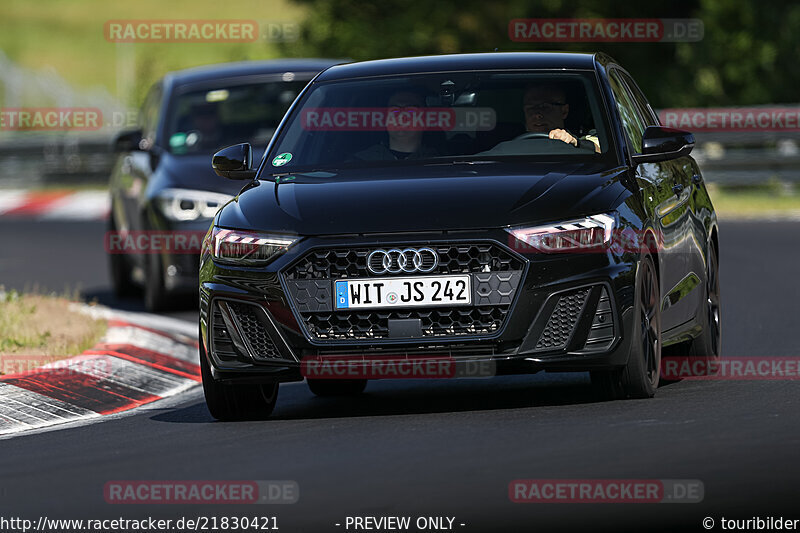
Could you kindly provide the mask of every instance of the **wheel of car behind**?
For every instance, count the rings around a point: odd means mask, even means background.
[[[164,285],[160,254],[148,254],[146,260],[144,298],[147,311],[152,312],[157,312],[165,310],[169,304],[167,292]]]
[[[367,383],[366,379],[343,380],[329,379],[308,379],[308,385],[310,390],[317,396],[336,396],[360,394],[365,390]]]
[[[635,309],[637,318],[628,361],[625,367],[616,370],[591,372],[592,384],[603,398],[610,399],[635,398],[649,398],[654,396],[659,383],[661,359],[661,314],[659,282],[652,257],[648,254],[640,261],[637,279],[637,299]]]
[[[137,294],[139,290],[132,280],[130,269],[123,254],[108,253],[111,280],[114,293],[117,298],[123,298],[133,296]],[[113,215],[108,218],[108,229],[109,235],[113,235],[117,233],[117,229]]]
[[[718,256],[716,248],[712,243],[709,248],[707,262],[705,312],[705,323],[702,333],[691,342],[688,355],[694,357],[698,357],[710,360],[718,360],[721,353],[721,318]]]
[[[240,384],[234,385],[217,382],[212,376],[205,349],[201,341],[200,350],[200,361],[203,389],[207,406],[212,416],[221,421],[257,420],[266,418],[271,414],[276,404],[279,384]]]

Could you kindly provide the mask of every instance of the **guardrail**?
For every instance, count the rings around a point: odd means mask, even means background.
[[[26,139],[13,142],[0,142],[0,188],[34,188],[46,185],[62,185],[66,186],[85,185],[102,185],[107,183],[114,163],[114,158],[109,139],[89,138],[71,135],[67,136],[48,136],[44,138]]]
[[[695,133],[696,145],[693,155],[700,165],[706,180],[724,185],[750,185],[772,180],[788,183],[800,181],[800,106],[794,104],[741,107],[662,109],[657,113],[665,126],[686,129]]]
[[[106,183],[114,162],[114,155],[111,150],[111,140],[116,132],[105,129],[100,132],[71,132],[60,135],[53,133],[46,134],[2,132],[0,136],[0,187],[34,187],[53,184],[62,185],[102,185]],[[709,132],[696,133],[696,147],[692,154],[698,162],[707,182],[738,186],[755,185],[772,181],[791,183],[800,182],[800,130],[783,131]]]
[[[722,185],[740,186],[761,184],[770,181],[793,183],[800,183],[800,149],[797,144],[788,145],[784,143],[778,147],[742,148],[729,148],[721,144],[700,144],[692,154],[698,162],[705,180]]]
[[[42,133],[23,131],[11,131],[0,129],[0,187],[35,187],[47,184],[71,185],[84,184],[103,184],[107,182],[113,162],[113,155],[110,149],[110,140],[115,132],[105,124],[100,130],[82,133],[74,131],[58,133],[54,132]],[[21,109],[33,107],[59,109],[91,108],[106,117],[125,117],[125,107],[103,88],[79,90],[72,87],[52,69],[33,70],[22,67],[13,62],[0,49],[0,109]]]

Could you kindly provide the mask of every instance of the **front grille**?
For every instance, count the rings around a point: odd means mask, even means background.
[[[566,293],[560,297],[548,320],[546,325],[540,336],[536,345],[537,350],[564,349],[571,338],[583,310],[590,288],[585,288]]]
[[[309,338],[324,342],[405,338],[401,336],[443,339],[471,336],[491,336],[499,333],[511,310],[526,262],[514,253],[494,243],[427,244],[421,245],[389,245],[369,247],[320,249],[309,251],[282,273],[289,297]],[[385,278],[393,276],[420,276],[450,274],[471,274],[472,306],[465,306],[363,310],[335,310],[333,288],[336,279]],[[372,274],[368,269],[367,261],[370,253],[377,249],[403,249],[408,246],[430,248],[436,251],[440,263],[429,273]],[[419,328],[416,334],[391,332],[390,320],[419,320]]]
[[[439,264],[430,274],[456,274],[486,272],[519,271],[524,267],[524,260],[504,249],[492,243],[479,243],[477,244],[459,244],[425,245],[438,253]],[[285,272],[285,279],[290,280],[333,279],[369,277],[376,277],[367,269],[367,256],[379,247],[368,247],[315,250],[305,255]],[[409,275],[406,273],[400,272],[394,275]],[[406,247],[401,245],[395,247],[401,249]]]

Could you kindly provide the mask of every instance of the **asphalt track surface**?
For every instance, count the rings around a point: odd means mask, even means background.
[[[128,518],[198,516],[276,516],[281,531],[345,531],[346,516],[455,516],[455,531],[705,531],[700,522],[710,516],[720,531],[720,518],[780,517],[800,519],[797,503],[800,448],[800,384],[796,381],[684,381],[662,387],[653,400],[598,402],[591,397],[586,374],[543,374],[478,380],[371,382],[362,398],[319,399],[302,384],[282,386],[273,418],[263,422],[221,423],[212,420],[198,390],[93,424],[0,440],[0,517]],[[797,303],[800,299],[800,224],[788,222],[723,222],[720,233],[724,355],[762,357],[799,355]],[[102,243],[104,228],[100,222],[40,223],[0,220],[0,283],[8,288],[76,289],[108,306],[141,311],[137,301],[115,301],[111,295]],[[300,486],[300,500],[293,505],[183,506],[110,505],[103,500],[103,485],[112,480],[227,480],[295,480]],[[693,504],[512,504],[507,489],[513,479],[565,479],[693,479],[704,483],[704,501]],[[189,309],[170,314],[191,321],[197,314]]]

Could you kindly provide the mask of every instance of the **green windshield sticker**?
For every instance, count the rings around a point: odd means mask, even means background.
[[[282,166],[289,162],[292,158],[292,154],[287,152],[278,155],[274,158],[272,162],[273,166]]]
[[[192,146],[187,137],[187,134],[179,132],[172,135],[169,139],[169,143],[172,153],[179,155],[185,154],[187,150],[187,146]]]
[[[184,146],[186,143],[187,135],[184,133],[175,133],[170,137],[169,142],[170,146],[173,148]]]

